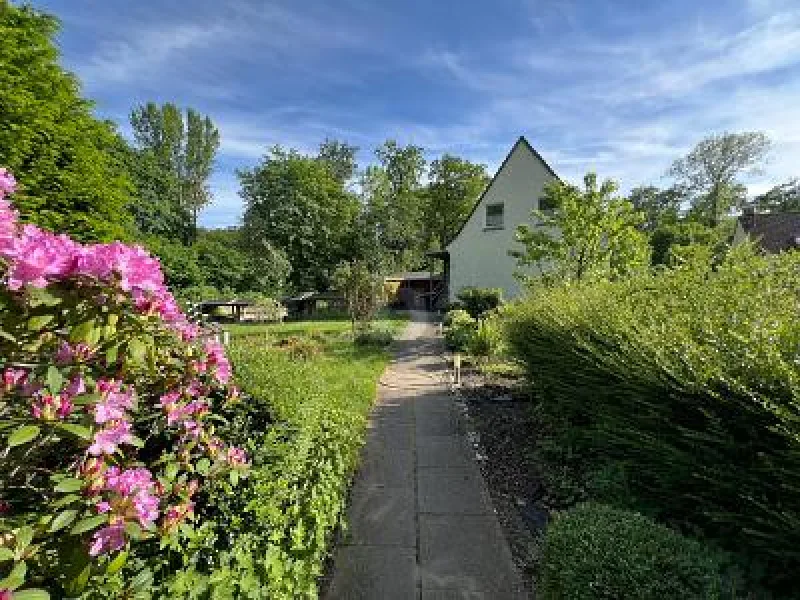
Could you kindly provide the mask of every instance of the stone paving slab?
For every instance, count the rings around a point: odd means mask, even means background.
[[[482,592],[479,592],[466,590],[450,589],[452,590],[422,590],[421,600],[492,600],[492,597]]]
[[[526,598],[513,567],[509,550],[496,518],[493,514],[484,516],[468,515],[419,515],[420,574],[422,590],[458,590],[462,592],[483,592],[494,600],[517,600]]]
[[[463,437],[453,435],[451,436],[422,436],[417,439],[417,467],[465,467],[473,465],[473,460],[465,445]]]
[[[335,575],[327,594],[328,600],[413,600],[418,597],[416,555],[415,549],[384,546],[348,546],[340,548],[337,555]]]
[[[388,487],[359,483],[354,487],[351,504],[348,511],[348,530],[344,540],[346,545],[401,546],[412,548],[416,546],[415,523],[415,500],[412,488],[406,487]]]
[[[418,505],[420,513],[446,514],[453,515],[483,515],[491,512],[490,505],[484,489],[480,471],[473,465],[468,467],[419,467],[417,472],[418,490]]]
[[[439,410],[435,411],[427,411],[423,414],[417,412],[415,416],[416,420],[416,436],[443,436],[458,435],[461,431],[460,421],[455,411]]]

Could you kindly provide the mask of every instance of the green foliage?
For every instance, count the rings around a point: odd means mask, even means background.
[[[617,277],[639,269],[647,264],[647,248],[645,236],[637,229],[644,219],[627,200],[613,196],[618,186],[609,179],[598,186],[597,176],[592,172],[584,177],[584,189],[556,180],[546,185],[544,201],[555,208],[551,211],[533,210],[533,217],[538,223],[534,225],[519,225],[516,239],[524,245],[524,250],[510,252],[518,259],[519,277],[527,283],[576,281]]]
[[[796,178],[792,178],[788,182],[775,186],[766,192],[754,198],[750,204],[760,212],[795,212],[800,211],[800,179]]]
[[[338,266],[333,276],[334,285],[344,296],[346,301],[348,314],[351,319],[355,333],[356,329],[368,330],[374,317],[384,300],[384,281],[382,276],[373,272],[366,263],[353,261],[349,263],[343,263]]]
[[[640,226],[643,231],[652,231],[662,225],[674,223],[678,220],[679,213],[683,196],[682,190],[675,187],[663,190],[653,186],[641,186],[631,190],[628,198],[635,210],[644,215],[644,220]]]
[[[757,174],[761,172],[760,166],[769,151],[770,143],[769,138],[762,132],[752,132],[732,133],[727,132],[709,136],[699,142],[687,156],[674,162],[667,173],[677,181],[678,186],[690,196],[693,216],[713,228],[734,207],[739,207],[746,197],[746,188],[736,180],[743,173]]]
[[[240,171],[239,176],[246,208],[244,216],[245,243],[256,248],[265,240],[285,252],[292,269],[289,281],[298,290],[323,290],[329,288],[333,267],[348,258],[352,236],[352,227],[359,210],[357,197],[347,191],[324,162],[276,147],[272,149],[258,166]]]
[[[672,223],[663,224],[653,231],[650,237],[651,255],[651,265],[674,265],[680,258],[681,254],[685,252],[684,248],[699,245],[713,249],[714,254],[719,260],[728,249],[736,220],[730,219],[713,228],[693,220],[684,220]]]
[[[253,461],[249,477],[234,493],[215,496],[217,518],[207,537],[212,543],[203,559],[174,579],[168,597],[205,598],[268,598],[278,600],[297,600],[317,598],[317,581],[330,548],[332,534],[343,518],[349,482],[356,466],[365,431],[366,419],[376,392],[377,380],[389,358],[381,348],[354,346],[346,334],[349,322],[336,322],[295,323],[277,326],[237,326],[230,351],[239,382],[253,398],[238,405],[226,435],[247,445]],[[288,353],[265,342],[264,331],[274,336],[294,336],[310,341],[311,330],[318,330],[323,352],[303,360],[293,359]]]
[[[351,180],[355,174],[358,167],[356,160],[356,155],[359,148],[335,139],[326,138],[320,146],[317,158],[327,166],[337,180],[343,184]]]
[[[494,320],[489,318],[479,319],[476,329],[467,344],[467,350],[470,355],[482,358],[489,358],[497,354],[501,344],[501,333]]]
[[[490,181],[484,165],[471,163],[467,160],[447,154],[431,163],[429,171],[424,225],[427,232],[426,237],[433,240],[438,248],[445,248],[453,239],[468,217],[481,193]]]
[[[0,0],[0,142],[0,164],[14,172],[21,188],[14,201],[23,219],[53,230],[68,233],[81,240],[106,240],[125,238],[131,226],[125,208],[129,201],[130,183],[116,152],[120,142],[112,124],[93,118],[91,103],[81,97],[78,82],[58,64],[58,51],[54,41],[58,28],[57,20],[28,6],[16,6],[5,0]]]
[[[131,112],[130,121],[139,152],[155,162],[156,169],[151,168],[147,172],[151,180],[138,180],[138,187],[155,186],[161,193],[168,194],[160,198],[161,206],[156,207],[159,212],[183,214],[191,218],[190,241],[196,235],[198,211],[212,201],[208,181],[212,171],[214,158],[220,142],[219,133],[209,117],[201,115],[191,108],[187,109],[185,119],[181,109],[170,102],[161,106],[151,102],[136,108]],[[179,230],[173,232],[174,236],[186,232],[186,226],[176,223]],[[142,190],[147,197],[151,197],[149,187]]]
[[[390,345],[394,338],[393,332],[385,329],[373,329],[375,330],[363,331],[357,333],[354,338],[354,343],[359,346],[366,346],[385,347]]]
[[[457,299],[460,304],[474,319],[478,319],[488,312],[497,308],[503,303],[503,290],[500,288],[490,288],[468,287],[459,291],[457,295]]]
[[[507,333],[514,354],[523,362],[540,400],[537,409],[560,452],[561,461],[595,470],[614,462],[622,467],[629,503],[647,508],[663,520],[699,531],[743,555],[774,591],[786,590],[800,563],[800,383],[797,372],[800,323],[796,318],[800,252],[770,257],[757,256],[749,246],[736,247],[717,265],[709,248],[695,247],[675,269],[615,282],[602,281],[543,290],[512,311]]]
[[[541,582],[537,589],[537,597],[547,600],[710,600],[720,597],[720,565],[714,553],[697,541],[684,537],[640,514],[597,504],[583,504],[557,516],[547,529],[542,560]]]
[[[451,350],[457,352],[466,352],[471,340],[474,335],[477,328],[477,321],[465,310],[456,309],[451,311],[446,314],[444,322],[445,327],[444,336],[447,347]]]

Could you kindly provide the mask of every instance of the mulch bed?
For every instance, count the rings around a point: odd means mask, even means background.
[[[539,475],[540,467],[535,460],[536,428],[529,396],[516,380],[488,378],[474,372],[463,378],[460,394],[468,415],[468,427],[475,446],[482,472],[519,572],[531,596],[534,597],[534,573],[540,554],[540,543],[548,516],[546,493]]]

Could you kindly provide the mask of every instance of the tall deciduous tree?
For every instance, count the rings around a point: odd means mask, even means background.
[[[347,191],[327,166],[317,159],[274,147],[258,166],[238,172],[241,187],[240,194],[245,201],[244,232],[248,244],[257,244],[266,241],[286,253],[292,268],[290,282],[297,290],[328,289],[335,265],[348,258],[351,250],[352,228],[359,211],[358,198]]]
[[[485,166],[452,155],[446,154],[431,163],[429,171],[429,182],[427,192],[427,204],[425,208],[425,223],[428,235],[439,248],[444,248],[453,238],[468,217],[477,199],[488,183],[489,179]]]
[[[220,143],[219,132],[209,117],[201,115],[193,109],[187,109],[185,119],[182,110],[170,102],[160,106],[151,102],[133,109],[130,119],[138,149],[148,160],[152,158],[163,171],[165,177],[174,183],[174,196],[163,200],[171,204],[170,211],[182,211],[192,218],[192,238],[196,235],[198,212],[212,200],[207,182],[212,172],[214,159]],[[169,185],[165,180],[163,187]]]
[[[335,139],[326,138],[319,148],[318,159],[328,166],[338,181],[344,185],[353,178],[358,167],[356,159],[356,155],[358,151],[358,147],[349,144]]]
[[[386,188],[385,206],[380,227],[382,234],[384,246],[394,254],[396,268],[406,268],[415,266],[420,260],[424,251],[423,223],[425,211],[421,180],[426,164],[422,148],[413,145],[399,146],[395,140],[388,140],[375,151],[385,175]]]
[[[652,232],[661,225],[676,222],[679,216],[679,212],[684,196],[683,192],[675,187],[663,190],[653,186],[640,186],[630,190],[629,199],[635,209],[645,215],[641,227],[645,231]]]
[[[124,209],[128,202],[131,186],[117,153],[119,138],[113,126],[92,116],[91,103],[81,97],[78,81],[60,66],[58,52],[53,40],[59,26],[57,20],[28,6],[14,6],[6,0],[0,0],[0,165],[11,169],[20,184],[20,192],[15,197],[15,205],[20,211],[23,220],[37,223],[45,228],[69,233],[82,240],[108,240],[125,236],[132,225]]]
[[[617,184],[609,179],[598,185],[596,173],[590,173],[585,176],[583,189],[560,181],[553,181],[545,187],[545,203],[555,208],[552,212],[534,211],[532,217],[540,223],[535,226],[519,225],[516,238],[524,245],[524,250],[511,252],[522,269],[518,276],[530,283],[536,281],[555,282],[617,277],[648,265],[649,251],[645,235],[638,229],[644,217],[626,199],[615,196]]]
[[[709,226],[716,226],[720,219],[744,200],[744,187],[737,179],[744,173],[758,173],[770,146],[769,138],[762,132],[744,132],[742,133],[726,133],[709,136],[697,144],[687,156],[675,161],[669,170],[668,175],[676,179],[679,185],[686,189],[692,196],[693,212],[699,215]]]

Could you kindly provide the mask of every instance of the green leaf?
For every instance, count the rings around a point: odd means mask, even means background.
[[[109,367],[116,365],[118,358],[120,344],[116,344],[107,349],[105,356],[106,366]]]
[[[90,393],[88,394],[83,394],[73,397],[72,400],[73,404],[78,405],[93,404],[98,402],[102,397],[102,395],[98,393]]]
[[[30,442],[38,436],[40,432],[40,427],[33,425],[25,425],[15,430],[8,438],[7,443],[9,447],[13,447]]]
[[[59,369],[54,366],[50,366],[47,371],[46,380],[48,386],[52,394],[58,394],[61,390],[64,379]]]
[[[130,583],[130,587],[135,590],[151,587],[153,580],[153,575],[150,569],[145,569],[140,572],[132,579]]]
[[[90,343],[91,339],[97,337],[94,331],[96,327],[95,320],[94,319],[90,319],[72,327],[70,331],[69,338],[70,342],[75,343],[81,342]]]
[[[105,515],[97,515],[97,516],[86,518],[79,521],[75,525],[69,532],[74,535],[80,534],[100,526],[108,521],[108,517]]]
[[[203,475],[207,475],[209,471],[210,467],[210,461],[206,458],[202,458],[197,462],[196,466],[196,470],[199,474]]]
[[[107,574],[113,574],[119,571],[125,564],[127,560],[128,555],[128,551],[120,551],[117,555],[109,564],[106,570]]]
[[[46,327],[54,318],[54,315],[50,314],[40,315],[31,317],[28,321],[27,326],[28,330],[33,331],[40,331]]]
[[[54,488],[56,492],[67,493],[75,492],[80,490],[83,486],[83,481],[75,478],[68,478],[60,481],[56,487]]]
[[[82,425],[71,423],[58,423],[58,428],[63,430],[79,438],[87,441],[91,439],[91,430],[87,427]]]
[[[30,545],[33,539],[34,533],[33,528],[29,526],[22,526],[15,533],[15,548],[18,556],[22,554]]]
[[[41,589],[33,588],[29,589],[17,591],[13,594],[13,600],[49,600],[50,596],[48,592]]]
[[[14,558],[14,553],[8,548],[4,547],[0,547],[0,562],[5,562]]]
[[[135,364],[142,364],[145,362],[147,353],[147,346],[140,338],[132,338],[128,344],[128,357],[130,361]]]
[[[17,562],[14,566],[9,576],[2,580],[0,580],[0,589],[7,589],[14,590],[19,587],[24,583],[27,570],[27,565],[23,562]]]
[[[78,510],[74,509],[69,509],[59,513],[50,525],[49,530],[51,532],[55,532],[64,528],[71,524],[74,521],[78,514]]]

